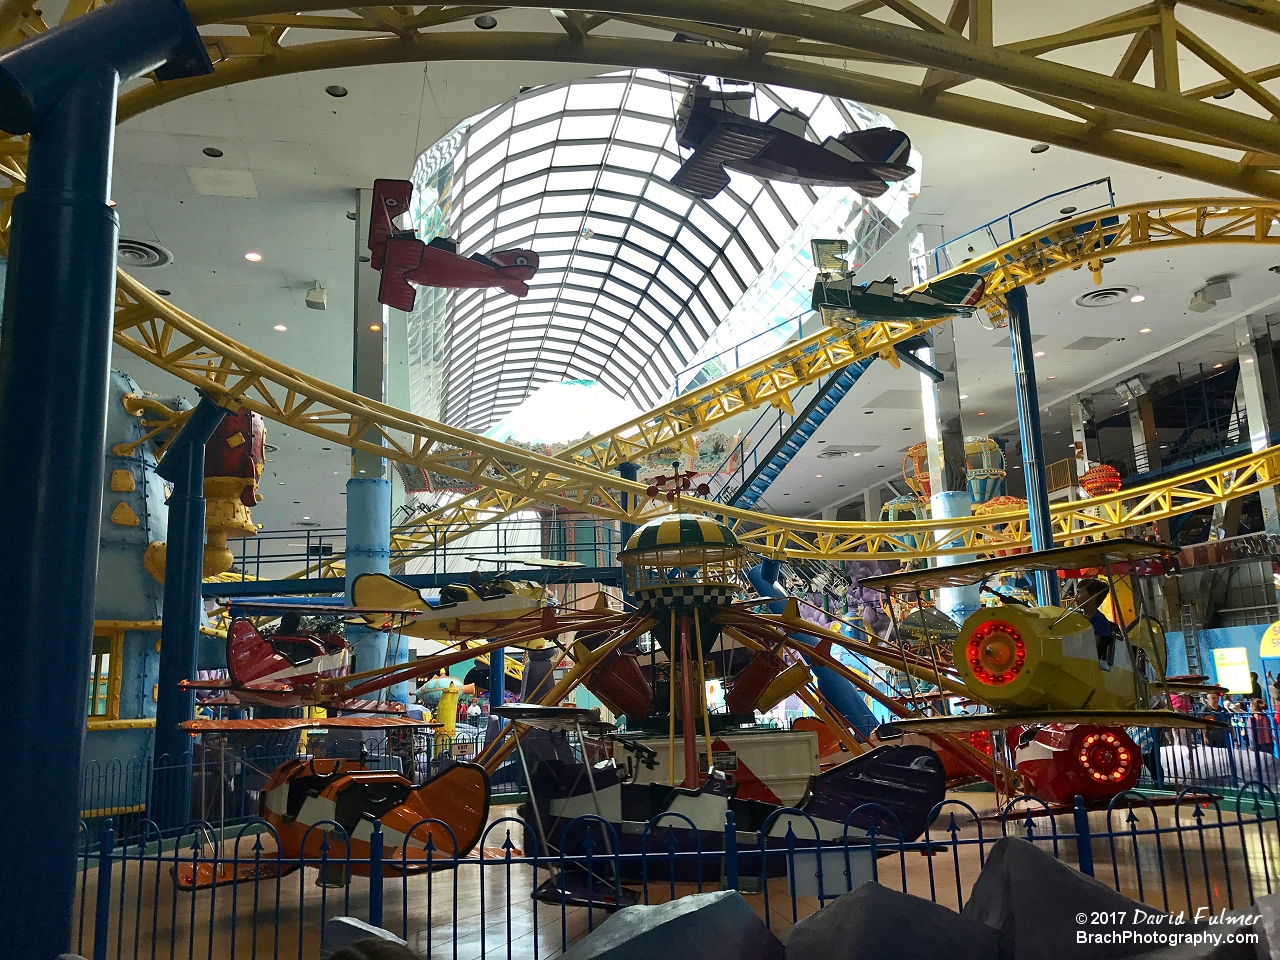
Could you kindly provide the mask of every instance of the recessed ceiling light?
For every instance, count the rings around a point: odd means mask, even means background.
[[[286,482],[282,481],[280,481],[279,480],[278,485],[286,485]]]
[[[1034,154],[1039,154],[1045,152],[1049,149],[1049,144],[1041,142],[1042,143],[1037,143],[1031,146],[1030,152]]]
[[[259,252],[254,251],[250,251],[244,254],[244,260],[254,263],[260,262],[263,258]]]
[[[335,84],[327,86],[326,85],[325,92],[332,97],[337,98],[341,98],[348,95],[348,89],[340,85]]]
[[[371,332],[380,332],[382,328],[380,324],[371,324],[369,328]]]
[[[1139,303],[1144,302],[1146,298],[1143,294],[1139,293],[1135,293],[1130,299],[1130,303]]]
[[[1223,93],[1217,94],[1212,95],[1213,99],[1222,100],[1226,99],[1230,97],[1234,94],[1235,90],[1234,88]]]
[[[161,296],[171,296],[171,291],[164,289],[158,289],[154,292]]]
[[[1212,369],[1219,369],[1223,367],[1223,363],[1220,362],[1213,365]]]
[[[856,452],[852,455],[855,457],[859,457],[863,454],[860,452]]]
[[[815,475],[815,478],[823,478],[823,475],[819,474]]]
[[[272,327],[277,332],[286,332],[288,328],[283,324],[277,324]]]
[[[985,411],[979,411],[977,415],[981,417],[985,416],[987,415]]]
[[[309,520],[311,519],[310,516],[305,516],[301,519],[305,520]]]
[[[1152,332],[1152,328],[1144,327],[1145,328],[1140,328],[1138,332],[1141,334],[1148,334]]]
[[[1060,209],[1060,214],[1067,215],[1073,214],[1079,209],[1075,206],[1067,206]]]
[[[1044,350],[1040,350],[1034,352],[1033,356],[1037,358],[1043,357],[1046,355]]]
[[[967,394],[961,394],[959,397],[960,400],[965,400],[969,398]]]
[[[1251,364],[1254,362],[1252,357],[1247,357],[1242,361],[1246,364]]]
[[[224,156],[224,152],[220,149],[215,147],[205,147],[202,152],[206,156],[212,158],[220,158]]]
[[[1054,380],[1056,379],[1056,375],[1051,375],[1046,378],[1049,380]]]
[[[494,29],[497,25],[496,19],[492,15],[485,14],[475,18],[473,22],[479,29],[486,30]]]

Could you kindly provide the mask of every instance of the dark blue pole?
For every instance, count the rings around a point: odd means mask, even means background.
[[[41,743],[41,750],[17,750],[5,772],[14,785],[5,810],[12,823],[39,824],[39,829],[0,830],[0,956],[49,960],[70,950],[80,806],[79,790],[99,544],[118,219],[109,204],[117,84],[158,68],[162,80],[213,70],[194,25],[178,0],[118,0],[0,54],[0,128],[11,134],[31,134],[26,190],[15,200],[0,349],[0,481],[8,492],[0,501],[0,524],[7,540],[0,556],[0,581],[5,584],[6,626],[0,648],[4,668],[0,689],[0,728],[19,743]]]
[[[1022,443],[1024,479],[1029,512],[1029,522],[1032,550],[1052,549],[1054,542],[1044,459],[1043,445],[1027,295],[1025,287],[1015,287],[1006,296],[1009,315],[1010,340],[1016,391],[1018,420]],[[1045,605],[1057,605],[1059,601],[1058,581],[1054,573],[1041,571],[1036,573],[1038,603]]]
[[[195,678],[201,609],[206,505],[203,495],[204,466],[207,441],[228,411],[208,398],[202,396],[155,471],[173,486],[169,500],[168,525],[154,754],[156,766],[149,816],[163,829],[182,828],[190,818],[192,783],[192,756],[189,736],[177,725],[194,717],[194,692],[179,687],[182,680]]]

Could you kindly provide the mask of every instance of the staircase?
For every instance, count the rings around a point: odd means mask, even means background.
[[[767,455],[760,457],[755,468],[740,485],[732,489],[728,484],[720,490],[715,498],[730,505],[749,509],[755,506],[766,491],[875,360],[873,356],[847,366],[821,384],[805,408],[782,433]]]

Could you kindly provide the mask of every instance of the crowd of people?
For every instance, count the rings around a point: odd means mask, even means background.
[[[1267,693],[1269,697],[1265,695],[1257,672],[1251,672],[1251,689],[1249,693],[1232,696],[1214,692],[1196,698],[1180,693],[1173,693],[1170,698],[1170,707],[1179,712],[1195,714],[1216,720],[1228,726],[1231,730],[1217,729],[1203,731],[1203,740],[1206,746],[1230,747],[1234,734],[1235,744],[1262,753],[1274,755],[1280,729],[1280,680],[1267,672]]]

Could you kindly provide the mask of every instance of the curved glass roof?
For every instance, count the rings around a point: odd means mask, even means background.
[[[420,291],[409,325],[414,410],[466,429],[486,430],[545,382],[590,378],[645,410],[660,401],[734,308],[753,312],[744,296],[825,193],[829,192],[732,173],[730,186],[712,200],[696,199],[666,182],[682,162],[672,123],[686,83],[647,69],[525,90],[513,100],[465,122],[420,157],[414,171],[414,218],[424,239],[441,233],[458,238],[462,255],[523,247],[537,251],[541,264],[523,300],[498,290]],[[889,124],[886,118],[857,104],[803,92],[758,86],[754,109],[766,117],[777,107],[796,107],[809,116],[810,136],[817,140],[852,129]],[[874,202],[852,196],[886,239],[901,224],[919,179],[913,177]],[[758,330],[778,326],[774,303],[758,319]]]

